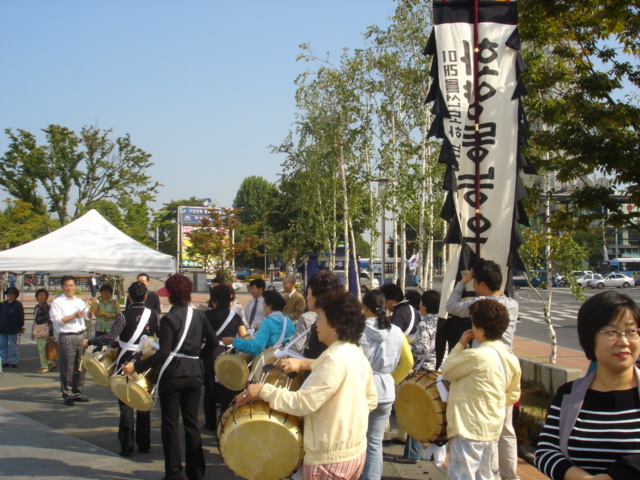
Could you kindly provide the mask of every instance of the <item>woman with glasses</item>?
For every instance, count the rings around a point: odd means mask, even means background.
[[[616,480],[640,478],[640,388],[640,369],[634,365],[640,353],[640,311],[634,301],[626,295],[611,291],[594,295],[584,303],[578,312],[577,325],[579,340],[587,358],[598,363],[594,372],[560,387],[549,409],[544,427],[539,437],[536,453],[535,464],[540,471],[554,480],[589,479],[612,479]]]

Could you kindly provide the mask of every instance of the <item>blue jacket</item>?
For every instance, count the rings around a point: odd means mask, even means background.
[[[241,352],[255,355],[259,355],[263,350],[276,344],[282,332],[283,326],[283,322],[286,322],[286,329],[283,342],[289,339],[295,331],[295,326],[288,317],[280,312],[272,312],[261,324],[256,336],[251,340],[246,340],[239,338],[234,338],[232,346]]]

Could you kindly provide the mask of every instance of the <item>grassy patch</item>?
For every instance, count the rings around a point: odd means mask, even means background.
[[[538,385],[528,382],[523,382],[521,386],[522,393],[520,406],[516,424],[516,435],[520,444],[535,447],[540,433],[544,424],[548,408],[552,400],[546,390]]]

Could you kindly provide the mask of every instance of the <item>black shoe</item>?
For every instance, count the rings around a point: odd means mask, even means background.
[[[18,365],[16,364],[12,364],[11,363],[10,368],[17,368]]]
[[[9,363],[3,363],[2,366],[3,368],[7,368],[9,367]]]
[[[74,401],[77,402],[87,403],[90,402],[90,398],[84,395],[81,395],[79,396],[74,397]]]
[[[138,448],[138,452],[145,454],[148,454],[150,450],[149,448],[146,449]]]
[[[203,427],[203,429],[211,431],[215,431],[216,430],[216,426],[214,424],[213,426],[211,425],[205,424]]]
[[[75,404],[74,399],[75,398],[69,397],[68,397],[64,399],[64,404],[68,406],[73,406]]]
[[[123,451],[119,452],[119,455],[123,457],[128,457],[126,458],[132,457],[132,451]]]

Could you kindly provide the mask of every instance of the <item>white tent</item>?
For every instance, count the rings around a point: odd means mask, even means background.
[[[174,257],[156,251],[136,241],[113,226],[97,210],[92,210],[81,217],[54,232],[21,246],[0,252],[0,271],[25,272],[71,273],[92,272],[104,274],[136,274],[142,272],[153,274],[167,275],[175,272],[175,261]]]

